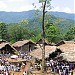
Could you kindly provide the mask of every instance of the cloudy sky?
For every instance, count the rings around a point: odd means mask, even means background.
[[[4,11],[11,12],[9,11],[15,12],[26,11],[34,9],[34,6],[33,8],[32,3],[35,3],[37,8],[38,6],[39,8],[39,4],[38,1],[40,0],[0,0],[0,11]],[[75,13],[74,7],[75,3],[74,5],[75,1],[75,0],[52,0],[51,3],[51,4],[53,8],[50,10],[55,11],[63,12],[70,13]]]

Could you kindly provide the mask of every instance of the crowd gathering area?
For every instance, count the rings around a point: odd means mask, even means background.
[[[6,51],[7,49],[12,49],[12,48],[16,50],[15,46],[14,48],[7,43],[7,44],[4,44],[4,43],[1,44],[0,42],[0,49],[1,51],[0,51],[0,75],[42,75],[42,53],[41,53],[41,50],[39,49],[40,48],[40,45],[39,48],[36,48],[36,46],[35,46],[35,50],[34,51],[29,50],[30,52],[28,52],[26,53],[22,51],[22,52],[20,51],[18,52],[16,51],[13,53],[13,50],[11,54],[11,51],[10,50]],[[45,47],[46,48],[45,50],[46,50],[47,52],[45,53],[45,65],[44,65],[45,66],[45,75],[75,75],[75,63],[74,60],[75,60],[75,58],[73,57],[74,56],[74,52],[70,53],[69,56],[68,56],[68,53],[67,54],[63,53],[58,49],[55,46],[50,46],[48,47],[48,46]],[[31,47],[30,44],[32,44],[31,42],[26,42],[26,45],[28,45],[29,48]],[[55,49],[56,48],[57,50],[54,51],[54,50],[53,51],[51,50],[51,52],[49,50],[51,48],[51,49]],[[73,57],[73,61],[72,58],[70,58],[70,55]],[[22,47],[20,48],[22,50]],[[38,52],[37,49],[39,49]],[[62,58],[62,56],[64,57]],[[72,60],[70,61],[70,59]],[[28,43],[29,43],[29,46]],[[3,49],[6,49],[6,50]],[[8,52],[8,51],[10,51]],[[68,57],[66,58],[66,57]],[[34,43],[33,43],[34,44]],[[75,43],[74,43],[75,44]],[[20,46],[20,45],[19,45]],[[29,47],[30,46],[30,47]],[[47,49],[47,50],[46,50]],[[48,51],[47,50],[48,50]],[[6,51],[6,52],[5,51]],[[48,52],[49,51],[49,52]],[[50,52],[50,53],[49,52]],[[71,55],[72,54],[72,55]],[[73,56],[72,55],[73,55]]]
[[[38,75],[42,75],[39,73],[41,73],[42,67],[41,61],[39,61],[35,60],[37,61],[33,63],[32,61],[32,57],[26,54],[23,54],[19,56],[13,55],[14,56],[9,56],[7,59],[6,56],[2,55],[0,59],[0,75],[36,75],[34,74]],[[46,70],[45,70],[47,73],[47,75],[51,75],[49,74],[56,75],[74,75],[73,72],[75,68],[75,65],[71,63],[63,61],[60,62],[56,61],[55,61],[51,59],[52,60],[46,61],[45,68],[46,66]]]

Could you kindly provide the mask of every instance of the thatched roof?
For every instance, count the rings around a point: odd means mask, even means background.
[[[14,50],[17,55],[18,53],[18,51],[8,43],[6,42],[4,42],[0,44],[0,49],[1,49],[7,45],[8,45]]]
[[[36,44],[30,40],[22,40],[24,41],[19,41],[15,42],[12,46],[16,47],[20,47],[24,45],[24,44],[31,43]]]
[[[73,41],[63,41],[67,44],[75,44],[75,42]]]
[[[0,39],[0,44],[4,42],[8,42],[6,40]]]
[[[34,58],[41,59],[42,59],[42,50],[39,46],[38,48],[31,52],[30,55],[34,57]],[[49,57],[50,56],[48,55],[56,50],[56,46],[45,46],[45,58]]]
[[[75,51],[75,44],[67,43],[59,46],[57,47],[63,52],[71,52]]]
[[[55,45],[58,46],[65,44],[74,44],[75,42],[73,41],[65,41],[63,40],[59,42]]]
[[[47,45],[54,46],[56,44],[52,43],[49,43],[45,38],[45,43],[44,44]],[[40,39],[35,43],[38,44],[43,44],[43,41],[42,43],[42,39]]]
[[[42,39],[40,39],[35,43],[38,44],[42,44]],[[46,40],[45,41],[45,45],[47,45],[48,44]]]
[[[6,40],[2,39],[0,39],[0,41],[8,42]]]
[[[74,52],[70,52],[69,54],[69,52],[63,53],[62,52],[60,56],[63,56],[63,59],[70,62],[75,62],[75,50]]]
[[[0,49],[4,47],[8,44],[10,43],[4,43],[4,42],[0,44]]]

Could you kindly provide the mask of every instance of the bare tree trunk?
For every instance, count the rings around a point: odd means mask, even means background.
[[[43,5],[43,11],[42,24],[42,41],[43,45],[42,54],[42,73],[46,72],[45,71],[45,33],[44,24],[45,12],[46,0]]]

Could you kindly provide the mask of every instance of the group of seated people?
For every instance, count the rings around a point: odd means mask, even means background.
[[[19,52],[21,53],[17,56],[20,58],[27,59],[25,60],[30,60],[32,57],[29,55],[25,53],[23,53]]]

